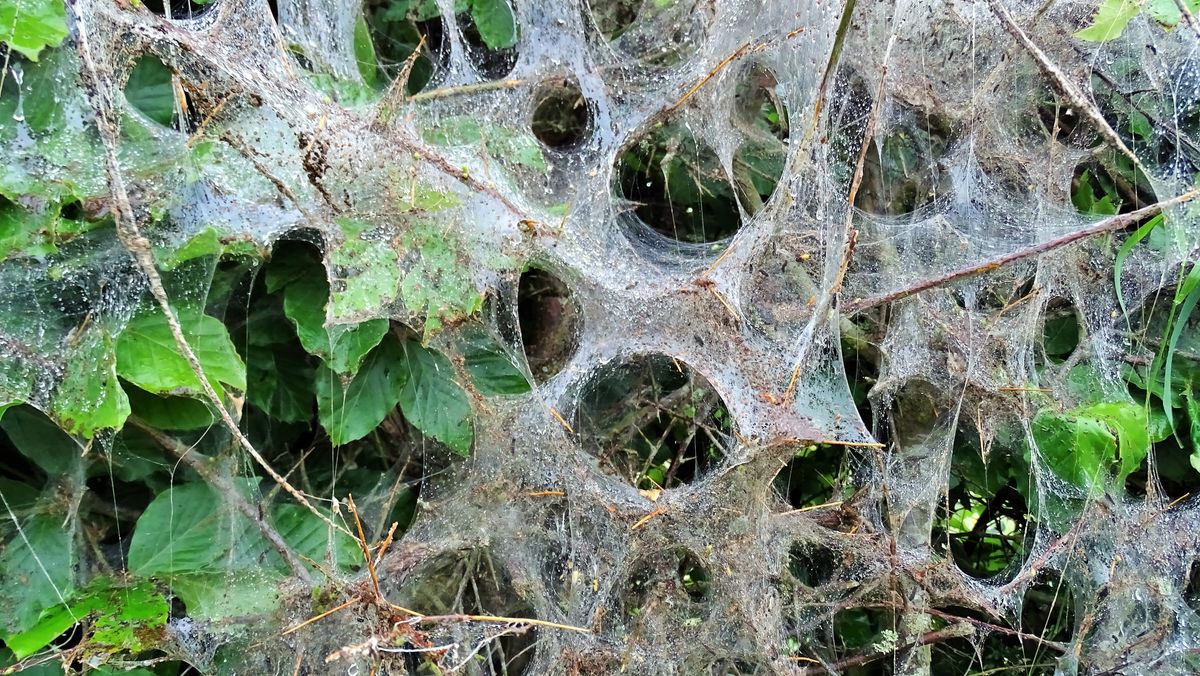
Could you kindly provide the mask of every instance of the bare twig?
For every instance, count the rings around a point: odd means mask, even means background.
[[[1181,14],[1183,20],[1192,30],[1196,35],[1200,39],[1200,23],[1190,9],[1184,0],[1174,0]]]
[[[237,489],[230,478],[218,472],[206,461],[206,456],[192,452],[191,448],[145,423],[136,417],[130,417],[127,422],[146,434],[162,447],[190,467],[224,499],[229,501],[240,512],[251,521],[264,537],[288,564],[295,575],[309,585],[312,581],[308,569],[274,527],[262,517],[260,510],[250,503]]]
[[[866,651],[855,654],[827,666],[802,667],[799,673],[805,676],[830,673],[837,674],[848,668],[858,666],[872,662],[900,651],[962,637],[967,633],[963,629],[969,629],[969,625],[961,624],[947,627],[943,629],[925,632],[904,645],[896,647],[895,651],[877,651],[869,645]]]
[[[142,233],[130,202],[117,156],[118,127],[114,105],[93,54],[78,0],[70,0],[69,4],[74,20],[72,26],[78,36],[80,57],[82,62],[81,75],[90,105],[96,114],[96,122],[105,151],[105,167],[112,199],[117,235],[122,245],[133,257],[146,278],[153,297],[164,315],[176,346],[200,383],[203,393],[215,407],[223,424],[266,473],[302,505],[333,528],[349,534],[348,530],[334,522],[316,509],[304,495],[276,472],[242,432],[205,374],[195,353],[184,334],[182,327],[172,307],[164,285],[155,263],[150,242]]]
[[[1116,215],[1062,236],[978,263],[951,271],[896,291],[865,299],[859,299],[847,304],[843,309],[846,314],[856,313],[869,308],[891,303],[934,288],[996,270],[1014,262],[1039,255],[1096,235],[1117,231],[1160,213],[1164,208],[1187,202],[1200,194],[1200,190],[1193,190],[1186,193],[1128,213]]]
[[[1126,146],[1124,142],[1096,107],[1049,57],[1017,24],[1003,4],[998,0],[987,0],[991,10],[1000,21],[1008,33],[1018,40],[1034,59],[1042,71],[1062,94],[1087,117],[1109,144],[1128,157],[1137,169],[1148,175],[1147,171],[1135,153]]]

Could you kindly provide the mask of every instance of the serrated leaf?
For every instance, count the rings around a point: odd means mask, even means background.
[[[406,419],[423,433],[440,441],[463,456],[469,456],[473,435],[470,403],[466,393],[455,383],[453,366],[445,356],[424,347],[417,341],[407,339],[403,346],[405,362],[408,372],[408,378],[401,393],[400,404]]]
[[[362,438],[372,431],[400,402],[402,390],[408,379],[404,353],[397,340],[388,335],[368,356],[356,375],[345,385],[338,375],[323,365],[317,370],[315,383],[319,417],[322,425],[336,446]]]
[[[280,535],[295,553],[320,565],[324,565],[330,560],[336,570],[346,571],[362,563],[361,548],[356,540],[342,531],[331,531],[330,527],[306,508],[298,504],[278,503],[271,509],[271,519]],[[328,511],[322,510],[326,516],[332,516]]]
[[[1129,22],[1141,12],[1141,5],[1135,0],[1104,0],[1100,5],[1089,26],[1073,34],[1075,38],[1091,42],[1105,42],[1116,38],[1120,36]]]
[[[0,0],[0,41],[31,60],[36,61],[42,49],[48,46],[55,47],[61,44],[67,35],[66,14],[63,0]]]
[[[463,355],[466,367],[476,388],[484,395],[517,395],[530,391],[531,386],[527,378],[515,365],[499,344],[489,335],[481,329],[465,331],[460,343],[460,349]]]
[[[172,487],[156,496],[138,519],[129,548],[127,561],[130,572],[145,576],[164,576],[213,570],[230,552],[233,542],[231,523],[232,514],[224,508],[220,496],[204,483],[190,483]]]
[[[152,310],[136,316],[122,332],[118,338],[116,371],[119,376],[149,392],[203,396],[203,390],[199,380],[177,347],[166,318],[160,311]],[[197,357],[204,373],[218,394],[222,393],[221,382],[244,392],[246,368],[236,351],[224,325],[214,317],[192,311],[181,311],[178,316],[186,338]]]
[[[326,328],[325,308],[329,295],[328,283],[321,277],[309,275],[294,281],[287,285],[284,292],[284,312],[295,326],[298,338],[306,351],[325,360],[339,374],[354,375],[366,354],[378,344],[388,330],[389,322],[385,319],[373,319],[352,325],[333,325]]]

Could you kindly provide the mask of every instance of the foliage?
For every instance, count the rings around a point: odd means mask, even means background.
[[[66,13],[62,0],[0,0],[0,41],[35,62],[44,48],[58,46],[67,37]]]
[[[1098,9],[1090,25],[1074,34],[1076,38],[1091,42],[1106,42],[1120,37],[1129,22],[1144,12],[1153,20],[1167,27],[1175,27],[1183,18],[1176,0],[1102,0]],[[1193,14],[1200,9],[1200,0],[1184,0],[1184,3]]]

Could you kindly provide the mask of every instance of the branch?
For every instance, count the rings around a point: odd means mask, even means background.
[[[939,630],[929,631],[919,635],[913,640],[890,651],[875,651],[872,646],[867,646],[867,652],[861,652],[838,661],[827,666],[818,666],[802,668],[799,673],[808,676],[831,673],[837,674],[848,668],[863,665],[900,651],[961,637],[968,633],[963,629],[969,629],[969,625],[963,624],[957,624]]]
[[[1105,139],[1111,145],[1129,158],[1137,169],[1149,175],[1139,158],[1125,144],[1121,138],[1091,101],[1084,95],[1066,75],[1037,45],[1016,23],[1008,11],[999,0],[987,0],[993,13],[1003,25],[1006,31],[1020,42],[1034,59],[1044,74],[1053,82],[1056,87],[1070,102],[1084,113]]]
[[[186,446],[177,440],[148,425],[143,421],[135,417],[130,417],[127,422],[149,436],[157,443],[195,471],[222,497],[230,501],[234,507],[252,522],[288,564],[294,574],[307,584],[312,584],[312,578],[304,564],[292,551],[290,547],[274,527],[263,518],[259,510],[244,497],[227,477],[214,470],[212,466],[200,459],[205,456],[191,452],[191,448]]]
[[[913,285],[890,293],[850,302],[843,309],[846,314],[852,314],[877,306],[892,303],[931,289],[998,269],[1011,263],[1048,252],[1090,237],[1119,230],[1160,213],[1164,208],[1186,202],[1200,194],[1200,190],[1192,190],[1179,196],[1124,214],[1118,214],[1071,233],[975,264],[924,280]]]
[[[95,114],[97,127],[104,150],[105,168],[112,200],[116,233],[121,244],[131,255],[147,280],[152,296],[163,313],[177,348],[198,380],[205,396],[214,406],[223,424],[243,448],[267,474],[303,506],[329,526],[353,537],[349,530],[330,519],[313,506],[305,495],[285,480],[265,459],[242,432],[204,372],[197,356],[187,339],[174,311],[155,262],[150,242],[143,234],[129,199],[117,153],[119,134],[119,118],[105,78],[93,54],[80,0],[67,0],[72,32],[78,35],[78,51],[82,64],[80,75],[89,103]]]

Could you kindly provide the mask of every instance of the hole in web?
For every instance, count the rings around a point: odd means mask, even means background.
[[[1075,630],[1075,616],[1073,595],[1069,584],[1057,572],[1044,571],[1038,575],[1034,584],[1027,588],[1023,596],[1019,630],[1046,641],[1070,643]],[[1025,641],[1025,657],[1036,662],[1046,661],[1046,657],[1053,657],[1048,648],[1042,647],[1036,640]],[[1052,666],[1045,670],[1040,669],[1034,673],[1050,675],[1055,672]]]
[[[1030,524],[1028,504],[1033,486],[1026,450],[1017,431],[1004,430],[983,449],[975,421],[960,415],[951,461],[948,492],[940,504],[931,541],[941,556],[951,556],[960,570],[975,578],[989,578],[1018,569],[1023,562],[1033,534]]]
[[[153,121],[165,127],[175,127],[177,107],[174,88],[172,84],[173,73],[157,56],[145,55],[138,60],[131,71],[124,89],[124,96],[129,105]]]
[[[622,616],[632,632],[649,617],[667,611],[694,614],[699,604],[705,604],[712,598],[711,573],[694,554],[684,547],[664,550],[649,556],[638,562],[623,588],[619,590]]]
[[[1036,641],[1022,642],[1019,638],[1003,630],[1010,629],[1007,623],[980,610],[955,606],[931,610],[930,631],[944,631],[965,625],[971,631],[963,630],[967,635],[931,643],[931,674],[962,674],[1007,673],[1034,674],[1053,673],[1056,653],[1043,651],[1039,656]],[[1000,628],[991,629],[979,623],[984,623]]]
[[[847,487],[847,470],[844,459],[845,453],[843,446],[825,444],[805,444],[797,447],[791,458],[772,482],[773,491],[786,503],[788,509],[797,510],[816,507],[830,503],[842,495]],[[818,520],[826,519],[832,515],[821,512],[816,514]]]
[[[933,432],[940,414],[939,407],[941,396],[937,389],[930,383],[920,380],[909,380],[896,394],[892,405],[890,418],[893,438],[901,448],[910,448],[924,443]]]
[[[793,582],[811,588],[819,587],[831,581],[841,566],[838,558],[832,550],[827,547],[817,544],[796,543],[790,548],[787,561],[786,568]]]
[[[798,653],[820,654],[829,662],[835,663],[857,657],[866,658],[852,669],[855,676],[872,676],[892,673],[893,657],[896,640],[896,619],[891,609],[874,607],[850,607],[839,610],[830,621],[825,622],[814,636],[822,644],[817,644],[811,638],[808,646],[801,640],[792,645],[800,649],[791,652]]]
[[[606,40],[611,41],[618,39],[636,20],[642,0],[589,0],[587,5],[595,26]]]
[[[547,147],[560,150],[570,150],[582,144],[590,130],[591,124],[591,112],[586,99],[583,95],[577,82],[573,80],[556,80],[543,84],[543,91],[537,96],[531,126],[534,136]]]
[[[218,4],[215,0],[203,3],[192,0],[144,0],[144,6],[156,15],[176,20],[197,18],[206,14]]]
[[[677,2],[643,2],[639,0],[589,0],[588,5],[593,23],[611,47],[647,66],[662,67],[674,65],[695,54],[706,37],[708,26],[714,16],[711,3],[681,0]]]
[[[530,605],[522,600],[507,574],[486,549],[475,549],[458,556],[448,555],[439,558],[415,571],[409,578],[412,582],[400,589],[399,604],[429,615],[459,614],[538,619]],[[437,644],[455,642],[458,646],[458,655],[465,655],[477,647],[481,648],[472,663],[479,673],[512,676],[526,673],[534,660],[539,630],[535,627],[476,622],[447,624],[441,633],[436,629],[427,630],[427,638]],[[413,673],[424,673],[427,668],[433,673],[441,673],[449,663],[445,661],[437,665],[434,655],[427,663],[424,658],[418,660],[419,669]]]
[[[777,80],[769,69],[757,64],[748,69],[747,74],[739,84],[734,97],[733,125],[746,137],[733,156],[733,173],[738,199],[744,210],[752,215],[760,211],[772,195],[783,173],[786,159],[786,145],[789,134],[787,112],[776,92]]]
[[[943,169],[941,161],[954,138],[950,119],[903,108],[896,121],[883,135],[871,143],[864,162],[862,182],[855,197],[855,206],[873,214],[895,216],[909,214],[930,203],[950,190],[950,175]]]
[[[1098,217],[1131,212],[1156,201],[1152,188],[1144,181],[1144,175],[1134,170],[1127,158],[1105,154],[1106,161],[1090,160],[1075,166],[1071,186],[1071,197],[1073,205],[1080,213]]]
[[[1193,560],[1189,566],[1186,583],[1183,594],[1186,604],[1195,612],[1200,613],[1200,560]]]
[[[619,364],[607,366],[587,384],[580,398],[577,427],[586,447],[597,459],[603,472],[626,480],[640,490],[654,491],[686,485],[702,478],[722,462],[729,446],[733,423],[724,402],[705,378],[683,362],[661,354],[635,356]]]
[[[375,0],[365,4],[365,16],[377,64],[360,63],[360,70],[366,70],[365,76],[370,84],[370,74],[374,71],[376,81],[382,86],[403,75],[407,63],[424,37],[425,41],[420,53],[413,62],[407,77],[406,90],[411,96],[425,88],[440,67],[444,66],[448,51],[445,40],[442,18],[435,3],[411,3],[404,0]]]
[[[618,191],[645,225],[661,235],[684,243],[711,243],[730,237],[741,227],[741,217],[733,189],[715,153],[688,128],[669,121],[644,132],[632,141],[619,153],[615,173]]]
[[[1050,300],[1043,314],[1042,331],[1042,342],[1043,352],[1050,363],[1061,363],[1067,360],[1078,347],[1081,336],[1078,311],[1074,304],[1065,299],[1058,298]]]
[[[507,76],[515,66],[518,56],[517,45],[521,31],[511,5],[503,0],[490,0],[485,2],[472,2],[469,11],[459,13],[456,18],[469,61],[481,77],[494,80]]]
[[[537,268],[532,268],[521,275],[518,285],[518,316],[523,348],[533,376],[539,382],[544,382],[558,373],[572,357],[577,349],[582,331],[582,314],[570,290],[562,280],[547,271]]]

